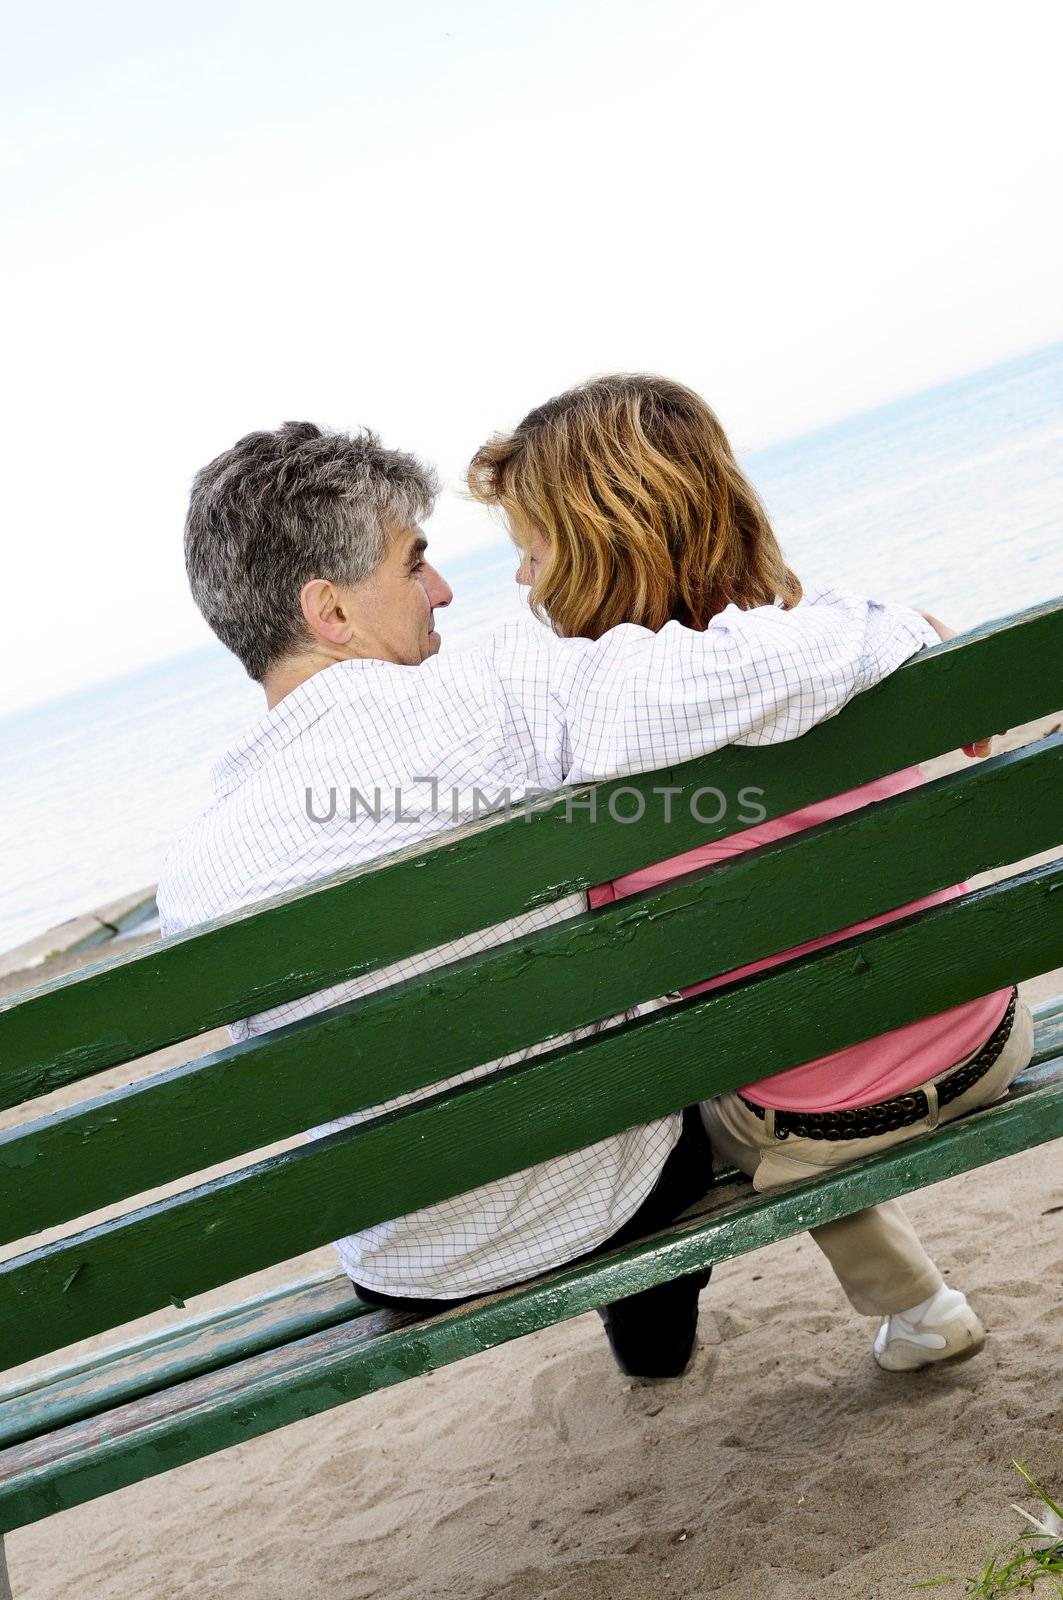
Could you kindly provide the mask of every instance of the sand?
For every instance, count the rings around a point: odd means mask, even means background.
[[[871,1323],[852,1313],[816,1247],[806,1238],[790,1240],[721,1266],[702,1298],[701,1348],[692,1372],[680,1383],[635,1389],[614,1370],[594,1315],[580,1318],[104,1498],[7,1537],[15,1600],[167,1600],[178,1596],[422,1600],[618,1600],[716,1597],[720,1600],[901,1600],[920,1581],[952,1573],[956,1580],[930,1591],[951,1600],[994,1545],[1019,1531],[1008,1502],[1025,1497],[1010,1462],[1015,1455],[1050,1487],[1063,1491],[1063,1163],[1058,1142],[913,1195],[908,1208],[950,1281],[966,1289],[991,1330],[985,1352],[964,1365],[911,1375],[882,1374],[870,1358]],[[335,1265],[327,1249],[244,1282],[241,1294]],[[192,1052],[183,1046],[93,1081],[94,1090],[212,1047],[210,1034]],[[1062,971],[1023,986],[1031,1000],[1063,992]],[[1056,725],[1058,717],[1008,736],[1011,745]],[[193,1310],[235,1297],[232,1288],[199,1300]],[[79,965],[70,955],[49,972]],[[70,1103],[77,1089],[48,1102]]]

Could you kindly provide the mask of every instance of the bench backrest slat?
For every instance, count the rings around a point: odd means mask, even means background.
[[[324,1121],[425,1086],[625,1008],[949,886],[960,877],[1063,843],[1063,735],[1000,757],[663,887],[313,1018],[0,1136],[0,1180],[8,1189],[0,1215],[0,1240],[6,1243],[255,1149]]]
[[[28,998],[0,1007],[0,1105],[10,1106],[122,1062],[503,920],[532,906],[734,830],[733,811],[712,828],[692,817],[688,801],[693,789],[708,784],[735,798],[744,786],[760,787],[768,815],[777,815],[993,731],[1053,711],[1063,702],[1063,602],[1056,601],[929,651],[800,741],[767,749],[730,748],[671,771],[632,778],[599,791],[597,824],[578,811],[568,823],[565,797],[527,819],[521,814],[445,836],[431,849],[381,863],[236,916],[153,950],[112,961],[81,978],[56,980]],[[635,828],[609,815],[609,795],[620,786],[650,797],[644,821]],[[679,787],[669,825],[652,791],[663,783]]]
[[[1063,948],[1063,863],[1052,863],[701,997],[278,1157],[17,1259],[0,1269],[0,1365],[11,1365],[300,1253],[333,1238],[588,1143],[748,1078],[752,1061],[759,1077],[940,1010],[1051,966]]]

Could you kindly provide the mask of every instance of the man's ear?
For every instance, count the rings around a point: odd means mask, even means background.
[[[355,631],[350,597],[326,579],[312,579],[305,584],[300,593],[300,606],[306,625],[313,637],[331,645],[341,647],[349,643]]]

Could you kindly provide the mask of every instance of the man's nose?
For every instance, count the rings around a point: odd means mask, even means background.
[[[429,598],[433,609],[443,608],[449,605],[453,599],[453,592],[446,580],[433,568],[431,574],[431,582],[428,587]]]

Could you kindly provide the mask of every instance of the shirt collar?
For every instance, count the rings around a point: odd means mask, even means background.
[[[225,798],[255,771],[264,765],[335,705],[352,673],[380,666],[384,663],[369,659],[359,658],[337,662],[315,673],[291,691],[238,738],[215,763],[211,771],[211,788],[216,799]]]

